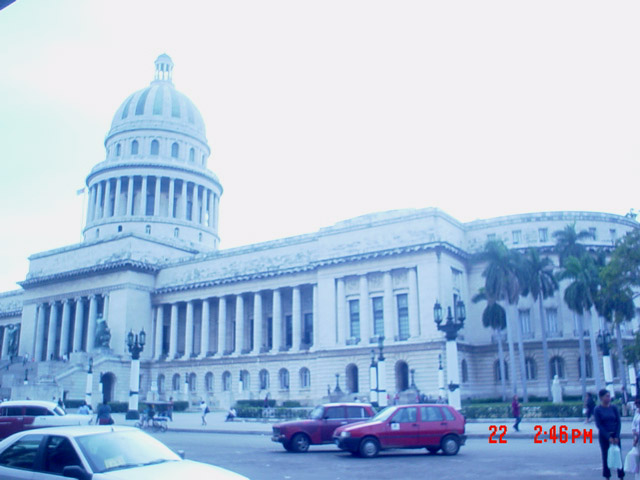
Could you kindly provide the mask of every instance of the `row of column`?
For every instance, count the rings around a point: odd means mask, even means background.
[[[167,206],[165,216],[194,222],[210,228],[217,228],[217,219],[215,214],[219,198],[213,190],[197,184],[174,178],[155,176],[129,176],[125,177],[117,177],[113,186],[113,178],[98,182],[90,187],[87,218],[88,224],[103,218],[129,216],[146,216],[152,201],[153,209],[149,215],[161,217],[160,202],[162,195],[162,184],[164,179],[168,180]],[[191,218],[188,218],[188,206],[189,200],[192,206]],[[134,205],[136,197],[140,200]],[[152,191],[153,195],[148,194]]]
[[[367,275],[359,275],[359,290],[358,295],[354,297],[345,295],[345,278],[338,278],[336,286],[337,294],[337,325],[338,343],[343,344],[352,338],[350,329],[351,321],[348,303],[348,299],[357,299],[359,303],[359,315],[360,339],[364,339],[364,344],[369,343],[369,339],[374,338],[374,321],[372,313],[372,302],[374,297],[381,296],[370,292]],[[383,308],[384,330],[382,334],[388,342],[399,338],[399,319],[397,313],[397,291],[394,295],[391,271],[384,271],[383,276]],[[407,293],[408,299],[409,337],[416,337],[420,334],[418,306],[417,273],[415,268],[409,268],[408,273],[408,288],[401,293]]]
[[[37,361],[42,361],[65,358],[69,353],[83,351],[92,352],[95,344],[96,325],[99,314],[98,310],[99,304],[99,295],[92,295],[87,298],[81,297],[48,303],[38,304],[36,316],[35,340],[33,350],[33,358]],[[103,296],[103,317],[106,321],[108,304],[106,296]]]
[[[194,336],[200,335],[200,350],[198,358],[204,358],[214,346],[217,356],[231,354],[256,354],[268,351],[276,353],[287,349],[286,340],[286,317],[283,313],[283,301],[281,289],[270,290],[272,297],[272,312],[265,312],[263,305],[263,296],[269,292],[253,292],[253,348],[246,348],[250,343],[245,335],[252,330],[247,327],[245,311],[245,294],[218,297],[217,314],[217,345],[210,345],[211,311],[211,298],[186,301],[184,347],[184,353],[181,358],[187,360],[191,358],[194,352]],[[301,295],[301,286],[291,287],[291,332],[292,343],[289,351],[300,351],[303,344],[303,321]],[[171,304],[168,358],[173,360],[178,354],[178,328],[179,318],[178,303]],[[163,354],[164,336],[164,305],[156,306],[155,328],[155,347],[154,358],[159,359]],[[202,302],[202,318],[199,332],[194,332],[194,305],[198,302]],[[315,284],[312,288],[312,322],[317,318],[317,287]],[[235,316],[233,322],[229,321],[227,313],[230,301],[235,303]],[[271,313],[273,331],[269,332],[266,313]],[[269,333],[272,334],[272,347],[268,346]],[[227,331],[235,324],[235,332]],[[235,338],[235,342],[231,346],[229,340]],[[311,328],[315,331],[312,323]]]

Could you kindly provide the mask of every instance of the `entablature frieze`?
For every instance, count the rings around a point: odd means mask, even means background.
[[[23,305],[46,304],[84,297],[90,297],[94,295],[103,295],[108,294],[114,291],[126,289],[142,291],[151,293],[154,289],[136,284],[128,283],[123,283],[104,287],[70,292],[66,292],[62,294],[51,295],[25,300]]]

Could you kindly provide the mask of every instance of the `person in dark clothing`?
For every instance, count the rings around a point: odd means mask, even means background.
[[[520,404],[519,404],[517,395],[514,395],[512,402],[512,414],[515,419],[514,429],[519,432],[519,425],[521,421],[520,408]]]
[[[587,393],[587,397],[585,403],[585,423],[589,423],[591,420],[593,416],[595,407],[596,406],[595,402],[591,393]]]
[[[616,445],[621,448],[620,440],[621,422],[620,414],[616,406],[611,405],[611,397],[608,390],[604,389],[599,391],[599,396],[601,404],[595,408],[594,413],[595,422],[599,432],[599,442],[602,456],[603,472],[603,477],[607,479],[611,478],[611,473],[607,463],[608,453],[610,445]],[[617,472],[619,480],[624,478],[624,471],[619,468]]]

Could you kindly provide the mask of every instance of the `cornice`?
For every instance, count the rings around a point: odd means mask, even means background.
[[[150,293],[154,292],[152,288],[127,282],[108,286],[70,292],[65,292],[61,294],[51,295],[46,295],[42,297],[34,298],[24,301],[22,305],[29,305],[55,302],[59,301],[61,302],[68,299],[75,299],[81,297],[89,297],[95,295],[101,295],[108,294],[114,291],[125,289],[136,290]]]
[[[15,317],[21,317],[22,313],[22,309],[18,309],[20,310],[5,311],[1,311],[0,314],[0,319],[4,318]]]

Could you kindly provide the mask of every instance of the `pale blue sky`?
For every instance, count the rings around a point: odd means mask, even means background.
[[[82,205],[75,193],[93,165],[104,158],[103,141],[117,107],[129,94],[152,81],[154,58],[165,51],[173,58],[175,86],[193,100],[203,115],[212,152],[208,166],[218,175],[225,190],[220,204],[220,232],[223,248],[308,232],[360,214],[399,208],[439,207],[462,221],[541,210],[595,210],[622,214],[637,207],[640,148],[640,2],[633,1],[369,1],[153,1],[19,0],[0,12],[0,147],[3,168],[0,177],[0,217],[5,225],[0,240],[0,291],[14,288],[27,275],[27,255],[80,241]]]

